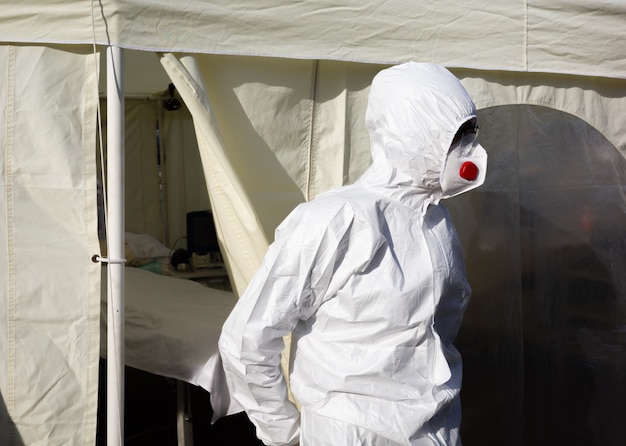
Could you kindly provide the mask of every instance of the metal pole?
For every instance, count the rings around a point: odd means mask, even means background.
[[[108,283],[107,350],[107,445],[112,446],[122,445],[124,438],[124,263],[120,260],[124,259],[124,97],[123,74],[123,52],[121,48],[111,46],[107,47],[107,158],[108,228]]]

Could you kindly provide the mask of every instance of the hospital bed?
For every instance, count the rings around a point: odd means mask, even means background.
[[[230,402],[217,346],[222,325],[235,303],[233,293],[204,286],[196,282],[157,274],[137,268],[127,267],[125,271],[125,359],[126,365],[155,374],[172,378],[202,387],[210,393],[215,419],[229,413]],[[106,358],[106,317],[106,267],[103,266],[101,312],[101,356]]]

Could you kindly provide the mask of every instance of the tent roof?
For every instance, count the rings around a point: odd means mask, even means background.
[[[432,61],[452,67],[575,74],[624,78],[626,71],[626,39],[622,29],[626,18],[626,3],[618,0],[606,0],[600,3],[587,0],[500,0],[496,2],[477,2],[388,0],[384,2],[309,0],[305,2],[278,0],[257,0],[252,4],[243,0],[191,0],[184,2],[168,0],[104,0],[88,2],[77,0],[32,0],[11,4],[0,11],[0,41],[20,43],[63,44],[112,44],[126,48],[159,51],[248,55],[386,63],[395,63],[409,60]]]

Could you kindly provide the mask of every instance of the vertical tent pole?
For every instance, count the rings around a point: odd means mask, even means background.
[[[124,431],[124,265],[124,192],[124,97],[123,74],[123,51],[120,47],[108,46],[107,51],[107,151],[108,235],[108,276],[107,357],[107,445],[123,445]]]

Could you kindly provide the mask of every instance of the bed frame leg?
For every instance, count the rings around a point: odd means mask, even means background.
[[[182,381],[178,380],[176,381],[177,389],[177,428],[178,446],[193,446],[193,429],[191,409],[188,384]]]

